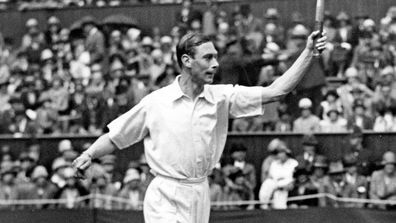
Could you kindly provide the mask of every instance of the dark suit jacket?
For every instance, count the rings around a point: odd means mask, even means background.
[[[104,58],[105,52],[105,38],[103,33],[99,30],[89,34],[86,39],[85,43],[85,47],[86,49],[90,54],[91,59],[91,63],[100,62],[102,62]]]

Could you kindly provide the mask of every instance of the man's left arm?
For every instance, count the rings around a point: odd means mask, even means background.
[[[278,100],[285,96],[293,90],[297,85],[303,77],[310,66],[313,59],[314,50],[315,48],[320,52],[324,50],[326,46],[327,37],[324,35],[320,38],[319,31],[315,31],[308,37],[306,46],[300,55],[290,68],[281,76],[275,80],[272,84],[267,87],[264,87],[262,91],[262,103],[264,104]],[[314,39],[318,38],[315,45],[314,44]]]

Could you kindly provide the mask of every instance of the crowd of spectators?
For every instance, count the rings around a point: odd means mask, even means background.
[[[48,18],[45,30],[41,30],[37,20],[33,18],[26,21],[26,32],[20,44],[12,44],[0,36],[0,98],[2,105],[0,109],[0,134],[99,134],[104,131],[108,122],[129,109],[148,93],[170,83],[179,72],[174,56],[175,46],[180,36],[187,32],[202,32],[212,37],[220,54],[219,59],[220,66],[216,78],[216,83],[266,86],[283,73],[292,63],[303,49],[310,30],[301,14],[296,12],[291,15],[291,26],[286,28],[279,22],[280,14],[276,8],[265,9],[263,17],[253,16],[249,4],[243,4],[231,13],[225,13],[218,2],[210,2],[204,12],[196,10],[190,0],[184,0],[181,9],[175,16],[176,24],[169,34],[162,33],[160,27],[153,27],[152,33],[144,33],[125,17],[119,16],[120,24],[102,24],[90,15],[80,19],[70,27],[63,27],[61,22],[55,15]],[[230,131],[243,132],[259,131],[296,132],[339,132],[350,131],[355,124],[365,130],[382,131],[394,131],[396,124],[395,51],[396,31],[396,8],[392,7],[378,25],[367,15],[358,15],[354,20],[343,11],[334,16],[326,12],[324,28],[328,37],[328,48],[312,64],[309,71],[296,90],[281,101],[266,105],[265,115],[258,117],[234,120],[230,126]],[[329,77],[337,81],[329,82]]]
[[[382,154],[382,158],[375,159],[374,152],[364,146],[362,131],[356,127],[345,142],[342,158],[338,160],[331,160],[320,152],[320,144],[314,135],[302,135],[300,154],[293,154],[286,142],[276,138],[268,143],[265,157],[259,170],[245,158],[249,148],[242,142],[236,142],[230,145],[229,156],[224,156],[209,176],[210,196],[214,210],[232,210],[275,209],[318,207],[373,208],[395,210],[395,205],[388,202],[396,202],[396,154],[388,150]],[[0,209],[63,208],[89,208],[135,210],[141,210],[146,189],[154,177],[143,155],[137,160],[130,161],[125,169],[117,168],[118,157],[112,154],[94,160],[92,165],[85,173],[86,179],[77,179],[75,171],[71,164],[81,150],[90,146],[85,143],[80,149],[68,139],[58,142],[58,156],[47,162],[42,158],[43,152],[38,144],[31,144],[16,157],[8,146],[1,147],[0,183]],[[17,203],[22,200],[30,200],[30,203]],[[295,200],[287,200],[291,196]]]
[[[35,17],[26,21],[26,33],[17,47],[0,37],[0,134],[11,134],[15,136],[45,134],[100,134],[106,131],[106,124],[138,103],[145,95],[172,82],[179,71],[174,55],[175,44],[185,32],[201,32],[212,37],[219,52],[219,69],[215,83],[254,86],[267,86],[285,71],[293,62],[305,46],[305,41],[311,30],[299,12],[291,14],[291,27],[284,27],[280,22],[280,14],[276,8],[265,9],[262,17],[253,16],[249,4],[241,4],[234,12],[226,14],[216,2],[209,3],[205,11],[196,10],[190,0],[184,0],[176,18],[177,23],[169,34],[163,34],[158,27],[154,27],[152,33],[144,33],[136,27],[124,24],[120,26],[107,26],[90,16],[80,19],[71,27],[63,27],[61,21],[53,16],[47,19],[46,30],[41,30]],[[236,144],[231,147],[232,162],[220,165],[210,175],[211,201],[231,201],[254,200],[257,190],[262,209],[308,206],[326,206],[339,207],[376,206],[368,203],[339,202],[325,197],[287,203],[288,196],[328,193],[338,197],[394,200],[396,196],[395,153],[385,152],[381,163],[372,160],[372,152],[362,145],[361,130],[394,131],[396,124],[396,92],[395,81],[396,49],[396,8],[392,7],[378,25],[367,15],[357,15],[354,19],[344,12],[333,14],[326,12],[324,28],[328,36],[328,47],[312,64],[310,70],[295,91],[279,102],[267,105],[264,116],[245,119],[231,120],[230,130],[239,132],[256,131],[296,132],[303,133],[353,131],[346,155],[339,162],[330,162],[316,151],[317,141],[312,135],[303,140],[303,154],[292,154],[287,144],[276,138],[268,147],[269,156],[263,161],[260,180],[256,179],[257,174],[254,166],[246,162],[246,147],[242,144]],[[1,165],[0,200],[58,198],[63,199],[61,206],[72,208],[84,206],[112,209],[120,208],[140,209],[145,189],[152,178],[144,158],[137,162],[133,161],[123,173],[114,172],[115,156],[109,155],[97,161],[87,173],[87,179],[83,181],[76,180],[70,164],[77,154],[71,142],[66,140],[59,144],[59,157],[49,166],[41,166],[38,146],[31,146],[16,159],[9,155],[10,147],[2,146]],[[131,202],[117,202],[111,199],[92,199],[81,201],[77,197],[90,194],[98,194],[124,198]],[[253,209],[255,205],[237,205],[213,206],[219,209]],[[337,79],[336,83],[330,84],[326,82],[330,78]],[[45,204],[49,208],[55,205]],[[386,205],[382,208],[394,208]]]

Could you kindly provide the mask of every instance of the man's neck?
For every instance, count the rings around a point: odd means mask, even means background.
[[[198,95],[202,93],[204,88],[204,85],[201,85],[194,82],[191,75],[188,74],[184,71],[182,71],[182,73],[179,79],[179,85],[183,93],[190,97],[190,98],[195,99]]]

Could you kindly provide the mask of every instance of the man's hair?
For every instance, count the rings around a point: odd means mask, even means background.
[[[178,64],[181,69],[183,64],[182,61],[182,56],[185,54],[189,55],[192,57],[194,57],[196,49],[196,47],[202,44],[207,42],[211,42],[211,40],[209,37],[199,33],[188,33],[181,38],[176,48],[176,55]]]

